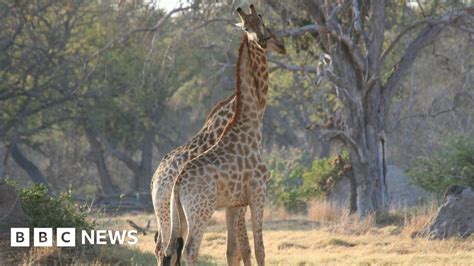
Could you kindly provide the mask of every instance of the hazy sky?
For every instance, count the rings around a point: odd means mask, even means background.
[[[179,6],[180,2],[179,0],[156,0],[159,7],[164,9],[166,10],[170,10],[174,8]]]

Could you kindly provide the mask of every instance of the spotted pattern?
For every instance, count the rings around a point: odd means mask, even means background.
[[[268,82],[268,74],[265,51],[253,41],[244,38],[239,49],[238,67],[240,71],[240,91],[241,111],[237,120],[226,131],[218,142],[208,150],[186,163],[179,173],[173,189],[171,216],[172,231],[166,250],[166,256],[175,257],[176,253],[175,244],[178,238],[184,238],[184,252],[188,265],[196,265],[200,245],[204,231],[214,211],[220,208],[227,208],[228,224],[236,224],[243,223],[236,218],[243,207],[250,206],[254,238],[255,252],[258,264],[263,266],[265,257],[263,244],[262,227],[263,208],[265,200],[266,182],[270,175],[267,167],[262,158],[262,119],[267,100]],[[245,237],[237,236],[240,244]],[[230,252],[228,248],[228,256],[235,256]]]
[[[189,141],[185,144],[177,148],[164,156],[155,172],[151,183],[152,199],[159,230],[157,236],[155,250],[155,254],[158,260],[162,256],[161,252],[166,243],[162,236],[168,236],[170,233],[170,198],[174,181],[176,176],[182,169],[185,163],[208,149],[214,145],[226,126],[230,121],[234,115],[235,103],[235,95],[233,94],[227,99],[217,104],[211,111],[203,128]],[[241,230],[246,234],[245,225]]]

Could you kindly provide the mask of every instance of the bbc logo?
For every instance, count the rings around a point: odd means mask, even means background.
[[[10,240],[11,247],[29,247],[31,243],[29,238],[33,239],[33,246],[38,247],[53,247],[53,239],[56,239],[56,247],[72,247],[76,246],[76,228],[56,228],[56,236],[54,236],[52,228],[33,228],[33,235],[30,238],[31,229],[29,228],[10,228],[11,235]],[[98,230],[80,230],[77,240],[81,239],[80,244],[83,245],[101,245],[110,244],[114,245],[117,244],[124,245],[122,244],[134,245],[138,243],[137,230],[122,230],[118,231],[114,230],[104,230],[100,229]]]
[[[33,246],[40,247],[53,247],[53,228],[33,228]],[[56,247],[75,247],[76,228],[56,228]],[[12,247],[30,247],[30,228],[11,228],[10,241]]]

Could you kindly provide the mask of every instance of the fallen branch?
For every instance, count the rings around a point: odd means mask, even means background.
[[[134,222],[128,219],[126,220],[130,226],[136,230],[137,230],[138,233],[143,233],[141,234],[146,235],[150,230],[150,220],[148,220],[146,227],[142,227],[138,225]]]

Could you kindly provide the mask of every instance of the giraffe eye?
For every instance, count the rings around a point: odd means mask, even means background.
[[[248,31],[248,28],[244,28],[245,31]]]

